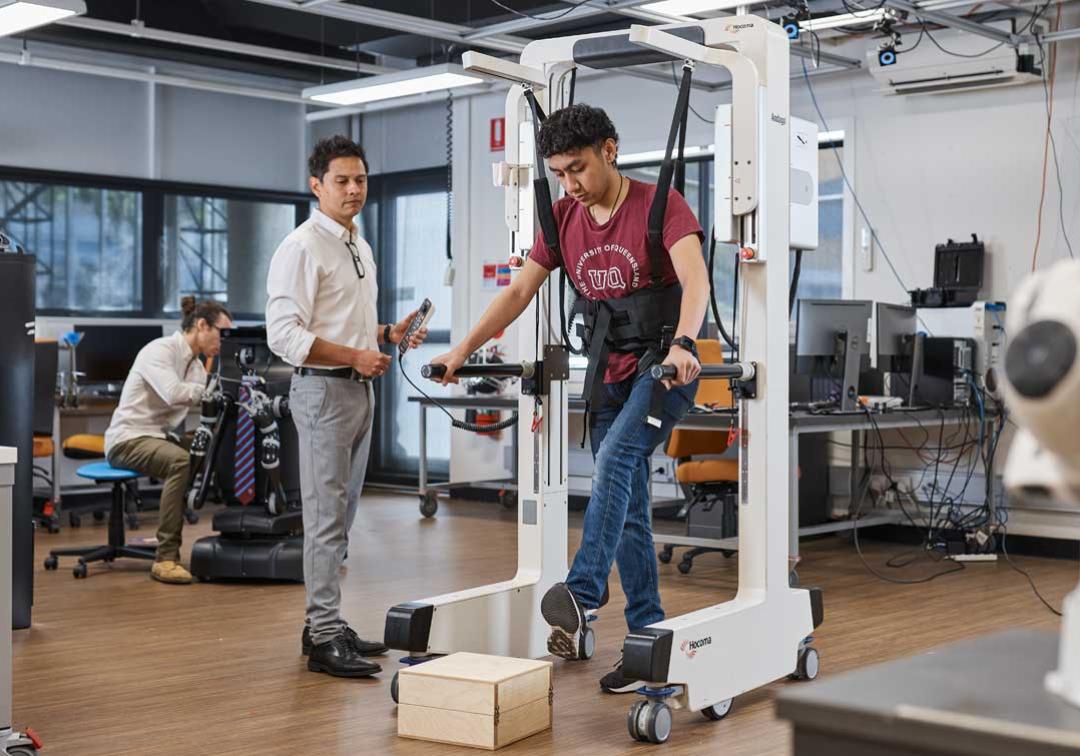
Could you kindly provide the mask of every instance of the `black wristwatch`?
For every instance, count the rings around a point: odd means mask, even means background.
[[[391,325],[387,323],[384,327],[383,333],[384,343],[389,344],[394,344],[391,340]]]
[[[691,353],[696,357],[698,354],[695,341],[687,336],[682,336],[672,339],[671,346],[678,346]]]

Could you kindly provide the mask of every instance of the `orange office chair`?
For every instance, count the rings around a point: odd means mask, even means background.
[[[706,430],[681,430],[676,427],[672,432],[665,452],[676,461],[676,480],[682,487],[687,500],[686,511],[687,536],[701,538],[727,538],[737,535],[737,510],[739,463],[737,459],[695,458],[723,454],[728,448],[731,434]],[[735,404],[728,380],[701,380],[696,394],[695,403],[717,409],[735,408]],[[723,361],[722,347],[718,340],[700,339],[696,341],[701,364],[715,364]],[[690,548],[683,556],[677,568],[684,574],[690,571],[695,557],[703,553],[719,551],[729,558],[734,551],[709,548]],[[657,557],[663,563],[671,562],[675,546],[666,543]],[[733,428],[737,421],[733,416]]]

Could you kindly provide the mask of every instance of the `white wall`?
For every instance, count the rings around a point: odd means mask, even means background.
[[[0,97],[5,105],[0,110],[0,165],[71,172],[160,179],[258,189],[293,191],[305,189],[303,168],[308,138],[301,105],[73,73],[6,64],[0,64]]]
[[[1005,299],[1031,265],[1038,208],[1046,118],[1043,89],[1039,84],[952,94],[896,97],[878,94],[875,83],[866,73],[837,77],[815,78],[814,91],[827,122],[849,118],[854,127],[849,142],[855,149],[855,190],[900,276],[909,288],[931,286],[934,245],[949,238],[964,239],[976,232],[985,241],[990,258],[985,291],[988,298]],[[1066,224],[1074,220],[1080,207],[1080,184],[1074,168],[1080,157],[1080,121],[1077,117],[1077,45],[1064,43],[1058,63],[1053,124],[1064,186]],[[874,250],[872,271],[856,263],[854,296],[887,302],[907,299],[878,249]],[[1039,260],[1040,268],[1067,255],[1058,222],[1058,191],[1051,157],[1047,182]],[[792,114],[819,122],[805,83],[795,81],[792,88]],[[866,224],[856,212],[856,229]],[[1080,242],[1079,226],[1069,234]]]

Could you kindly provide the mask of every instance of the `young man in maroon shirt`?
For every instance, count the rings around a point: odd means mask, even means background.
[[[589,433],[595,463],[591,498],[585,513],[583,538],[566,582],[553,586],[542,600],[541,612],[553,631],[547,645],[552,654],[579,660],[589,617],[606,599],[607,578],[616,562],[626,599],[625,618],[631,631],[664,620],[658,590],[657,562],[653,544],[648,486],[650,454],[693,404],[700,367],[690,340],[697,336],[705,316],[710,287],[702,252],[702,230],[682,196],[670,190],[663,226],[660,276],[654,278],[647,239],[647,218],[657,187],[622,176],[616,165],[618,134],[604,111],[581,103],[552,113],[540,130],[539,149],[567,195],[553,204],[562,255],[549,247],[539,233],[523,269],[494,301],[462,343],[434,361],[447,365],[444,382],[455,382],[454,373],[470,355],[521,314],[553,270],[562,264],[577,291],[587,300],[616,300],[654,285],[658,289],[681,285],[681,301],[672,345],[661,362],[675,366],[678,377],[666,383],[658,425],[646,421],[658,409],[653,403],[654,378],[639,369],[639,354],[610,350],[602,382],[590,397]],[[610,692],[632,692],[640,683],[623,677],[620,665],[601,680],[601,688]]]

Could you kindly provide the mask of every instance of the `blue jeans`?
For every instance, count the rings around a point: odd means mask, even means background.
[[[664,620],[658,589],[657,559],[652,538],[650,501],[648,487],[650,468],[649,459],[656,447],[692,406],[698,383],[672,388],[664,396],[661,428],[646,422],[655,381],[646,373],[616,384],[606,384],[599,389],[590,413],[590,438],[594,461],[592,493],[585,513],[583,539],[567,578],[567,585],[584,608],[598,608],[613,562],[617,564],[623,590],[626,597],[625,617],[630,631]]]

